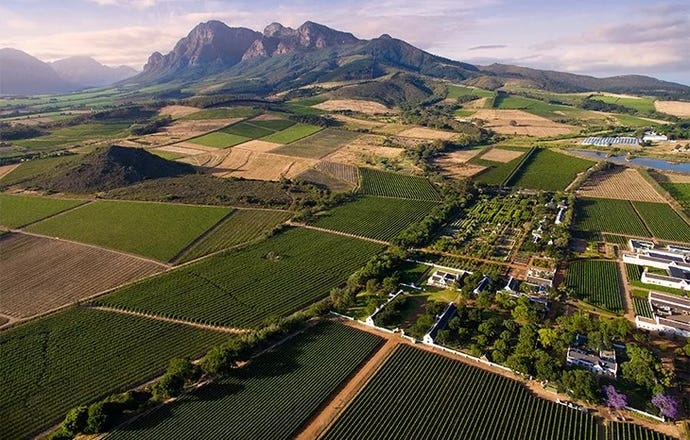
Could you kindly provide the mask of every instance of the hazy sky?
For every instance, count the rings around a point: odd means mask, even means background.
[[[243,26],[258,30],[275,21],[294,27],[310,20],[353,33],[359,38],[371,38],[387,33],[435,54],[480,65],[498,62],[601,76],[634,73],[690,84],[690,1],[663,2],[636,0],[471,0],[379,0],[304,1],[300,0],[203,1],[181,0],[1,0],[0,5],[0,47],[14,47],[47,61],[74,55],[89,55],[108,65],[127,64],[139,70],[153,51],[167,52],[199,22],[217,18],[230,26]]]

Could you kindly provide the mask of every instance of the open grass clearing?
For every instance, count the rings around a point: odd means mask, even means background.
[[[0,332],[0,376],[3,384],[0,396],[0,416],[3,438],[30,438],[62,420],[68,410],[79,405],[87,404],[110,394],[131,388],[163,373],[170,359],[177,357],[197,357],[228,338],[228,334],[202,330],[156,320],[81,308],[71,308],[65,311]]]
[[[115,201],[97,201],[71,211],[35,224],[27,229],[31,232],[82,242],[141,255],[161,261],[168,261],[201,234],[231,212],[230,208],[181,205],[158,203],[127,202]]]
[[[686,118],[690,117],[690,102],[680,101],[655,101],[654,104],[655,109],[660,112],[673,115],[679,117]]]
[[[240,122],[229,127],[222,129],[221,132],[246,138],[254,139],[266,136],[276,132],[272,130],[258,126],[248,122]]]
[[[469,87],[450,84],[448,87],[448,93],[447,98],[458,98],[468,96],[477,96],[483,98],[493,98],[496,94],[496,92],[489,90],[482,89],[473,87]]]
[[[261,113],[259,110],[248,107],[234,107],[230,108],[212,108],[190,113],[180,119],[189,120],[217,119],[240,118],[245,118],[255,116]]]
[[[275,149],[273,153],[286,155],[318,159],[323,157],[337,150],[346,144],[350,143],[361,135],[356,132],[328,128],[323,130],[288,145]]]
[[[228,251],[132,285],[98,299],[99,304],[126,309],[177,317],[189,321],[236,327],[256,327],[266,320],[292,313],[328,296],[330,289],[340,285],[357,269],[383,248],[380,244],[304,228],[288,230],[252,246]]]
[[[655,111],[655,106],[654,99],[648,98],[629,96],[616,96],[598,95],[596,96],[592,96],[590,99],[598,100],[604,102],[618,105],[646,113]]]
[[[392,110],[380,103],[373,101],[350,99],[332,99],[313,106],[315,108],[327,111],[351,111],[366,114],[379,114],[390,113]]]
[[[411,127],[413,128],[408,128],[398,133],[399,136],[418,139],[431,140],[451,140],[458,136],[458,134],[453,132],[443,131],[429,128],[425,127]]]
[[[15,317],[24,318],[48,311],[93,295],[108,289],[160,272],[164,269],[162,265],[119,253],[64,241],[15,233],[9,233],[0,237],[0,271],[3,275],[0,279],[0,312]]]
[[[15,195],[0,193],[0,225],[10,228],[18,228],[80,205],[86,202],[85,200],[52,198],[46,197]]]

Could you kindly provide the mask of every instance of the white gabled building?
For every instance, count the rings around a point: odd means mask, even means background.
[[[636,317],[636,327],[648,330],[674,334],[684,337],[690,338],[690,298],[658,292],[650,291],[648,297],[648,301],[652,311],[653,318],[647,318],[639,316]]]
[[[465,272],[455,273],[440,270],[436,270],[427,280],[427,284],[433,286],[443,288],[448,288],[454,285],[457,287],[465,274]]]
[[[382,310],[392,301],[400,295],[405,292],[402,290],[398,290],[395,294],[390,294],[388,300],[375,309],[375,310],[371,315],[366,318],[365,323],[368,325],[376,327],[374,320],[375,316]]]
[[[605,375],[613,377],[616,377],[618,368],[615,351],[611,350],[601,350],[598,355],[582,349],[574,347],[569,347],[566,358],[566,363],[570,365],[578,366],[586,368],[596,374]]]
[[[657,133],[654,131],[646,131],[641,139],[646,142],[658,142],[667,141],[668,139],[669,138],[665,135],[661,135]]]
[[[438,316],[434,324],[430,330],[424,335],[423,339],[423,343],[429,345],[433,345],[435,341],[438,331],[444,329],[447,325],[450,320],[455,314],[457,307],[454,302],[450,302],[446,307],[440,316]]]

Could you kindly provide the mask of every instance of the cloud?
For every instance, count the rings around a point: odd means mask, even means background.
[[[481,45],[472,47],[466,50],[470,51],[487,50],[501,49],[509,47],[506,45],[496,44],[494,45]]]
[[[99,5],[104,6],[112,6],[129,7],[133,7],[139,9],[143,9],[150,8],[157,5],[159,2],[159,0],[88,0]]]

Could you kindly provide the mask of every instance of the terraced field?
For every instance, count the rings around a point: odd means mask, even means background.
[[[160,439],[167,438],[184,439],[213,438],[252,439],[292,439],[302,424],[306,422],[319,406],[378,346],[383,341],[379,337],[347,327],[331,323],[323,323],[257,358],[231,378],[208,385],[108,436],[107,439]]]
[[[0,312],[11,316],[23,318],[42,313],[132,281],[160,272],[164,269],[163,265],[115,252],[58,240],[15,233],[9,233],[0,237],[0,272],[2,276],[0,280]]]
[[[437,202],[386,198],[366,196],[357,200],[335,208],[320,216],[310,223],[315,226],[380,240],[390,240],[396,236],[409,225],[424,218]]]
[[[361,438],[372,439],[421,439],[460,438],[464,440],[502,439],[597,440],[599,428],[593,416],[535,397],[520,383],[448,358],[406,345],[401,345],[348,407],[323,438],[329,440]]]
[[[65,199],[43,197],[11,195],[0,193],[0,225],[10,228],[18,228],[87,202],[85,200]]]
[[[286,221],[291,217],[292,213],[284,211],[256,210],[235,210],[231,215],[211,230],[184,252],[175,262],[180,263],[193,260],[202,256],[257,239],[268,232],[276,226]]]
[[[620,288],[620,275],[618,271],[618,266],[615,262],[599,260],[578,260],[568,266],[566,278],[566,284],[569,288],[573,289],[578,296],[583,298],[586,302],[613,312],[618,313],[623,312],[623,306]]]
[[[577,229],[584,231],[600,232],[602,231],[644,237],[650,237],[651,235],[637,214],[630,202],[625,200],[578,198],[576,204],[575,223]]]
[[[330,128],[328,128],[311,135],[303,138],[297,141],[273,150],[274,153],[279,154],[318,159],[323,157],[335,151],[359,137],[360,133]]]
[[[162,261],[170,260],[202,233],[214,225],[231,212],[230,208],[151,203],[108,201],[97,201],[63,214],[32,225],[27,230],[31,232],[97,245],[107,248],[130,252]]]
[[[440,201],[441,197],[435,187],[426,178],[405,175],[375,170],[370,168],[361,168],[362,184],[361,190],[363,194],[384,197],[390,197],[415,200]]]
[[[72,308],[63,312],[0,332],[0,376],[2,380],[2,392],[0,396],[0,419],[2,423],[2,438],[28,438],[59,422],[68,410],[75,406],[85,404],[112,393],[124,390],[162,373],[170,359],[184,356],[197,357],[228,338],[228,334],[208,331],[148,319],[80,308]]]
[[[108,306],[175,317],[191,321],[237,327],[256,327],[268,318],[287,315],[327,296],[331,288],[338,286],[383,247],[374,243],[323,232],[299,228],[289,230],[251,247],[229,251],[127,287],[98,299],[98,303]]]
[[[654,236],[661,239],[668,240],[686,242],[690,242],[690,227],[667,203],[633,202],[633,205]]]

